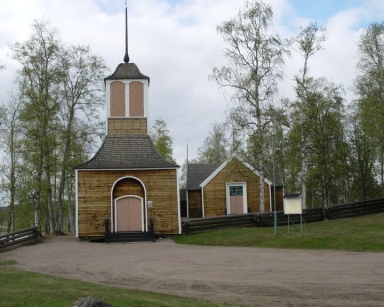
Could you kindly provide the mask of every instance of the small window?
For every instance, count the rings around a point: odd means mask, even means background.
[[[229,189],[230,196],[243,196],[243,186],[230,186]]]

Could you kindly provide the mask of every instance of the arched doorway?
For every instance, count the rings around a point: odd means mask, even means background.
[[[113,186],[111,196],[111,232],[127,232],[148,231],[147,218],[146,197],[146,191],[143,182],[137,178],[133,177],[123,177],[116,181]]]

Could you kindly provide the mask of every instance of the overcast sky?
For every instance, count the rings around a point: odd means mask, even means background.
[[[244,0],[128,0],[129,20],[129,49],[130,61],[137,64],[142,73],[150,77],[149,98],[150,126],[159,117],[165,120],[174,142],[174,155],[180,166],[186,158],[187,139],[189,146],[189,158],[195,158],[199,147],[207,136],[212,123],[223,121],[230,106],[229,97],[225,97],[214,82],[207,80],[214,66],[219,67],[227,64],[222,52],[225,45],[222,39],[216,32],[216,25],[236,15],[239,8],[243,6]],[[7,101],[12,88],[18,64],[9,58],[9,45],[27,40],[31,34],[31,25],[34,20],[48,19],[59,30],[62,41],[68,44],[76,44],[91,45],[92,52],[104,58],[111,72],[122,62],[125,50],[124,18],[125,0],[1,0],[0,19],[0,63],[6,65],[6,69],[0,73],[0,102]],[[325,50],[318,53],[310,62],[310,74],[317,76],[324,76],[336,83],[345,86],[347,100],[352,98],[351,89],[356,67],[357,53],[356,48],[361,29],[373,22],[383,22],[384,0],[265,0],[264,2],[272,5],[274,13],[274,31],[284,38],[289,38],[298,33],[301,26],[305,26],[311,21],[316,21],[327,28],[328,41],[324,44]],[[286,74],[277,99],[281,97],[293,97],[292,85],[293,75],[297,73],[302,65],[302,60],[294,54],[286,63],[285,70]],[[100,117],[105,118],[104,112]]]

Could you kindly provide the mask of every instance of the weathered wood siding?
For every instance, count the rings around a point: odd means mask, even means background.
[[[177,173],[175,169],[168,170],[134,170],[98,171],[78,170],[78,234],[80,238],[103,236],[105,235],[104,221],[111,218],[111,193],[113,185],[118,179],[129,176],[140,179],[144,184],[147,194],[147,199],[144,199],[145,206],[148,200],[153,202],[153,208],[148,208],[148,218],[154,219],[154,228],[155,234],[178,234],[179,230],[177,177]],[[113,194],[114,198],[129,194],[136,195],[144,197],[144,192],[137,181],[130,179],[119,182],[115,187]]]
[[[199,190],[190,190],[192,191],[188,191],[188,203],[189,217],[192,218],[201,218],[202,216],[202,202],[201,191]]]
[[[139,134],[144,134],[144,135],[148,134],[147,119],[148,118],[108,118],[108,135],[116,135]]]
[[[277,211],[281,211],[284,210],[283,203],[283,187],[276,187],[276,209]],[[271,194],[272,206],[272,210],[270,211],[274,211],[274,200],[273,202],[274,190],[272,185],[271,190]]]
[[[260,181],[259,177],[255,174],[242,163],[234,158],[232,161],[204,187],[203,195],[204,199],[204,207],[205,217],[217,216],[226,214],[226,184],[228,183],[245,182],[247,190],[247,199],[248,213],[253,212],[260,212],[259,199],[259,191]],[[270,211],[270,203],[269,186],[264,182],[265,201],[265,210],[266,212]]]

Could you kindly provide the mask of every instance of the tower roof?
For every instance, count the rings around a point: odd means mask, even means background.
[[[148,84],[149,84],[150,78],[147,76],[141,73],[138,67],[135,63],[129,63],[130,59],[129,55],[128,54],[128,21],[127,6],[125,9],[125,48],[124,63],[119,64],[113,74],[105,78],[104,81],[108,80],[129,79],[144,79],[148,80]]]
[[[76,167],[78,169],[160,169],[177,168],[178,165],[169,162],[160,156],[155,147],[152,141],[148,135],[108,135],[105,139],[101,147],[93,158],[81,165]]]
[[[117,67],[114,73],[111,75],[105,78],[104,81],[108,80],[127,79],[145,79],[149,81],[147,82],[151,81],[149,77],[141,73],[138,67],[135,63],[122,63],[117,66]]]

